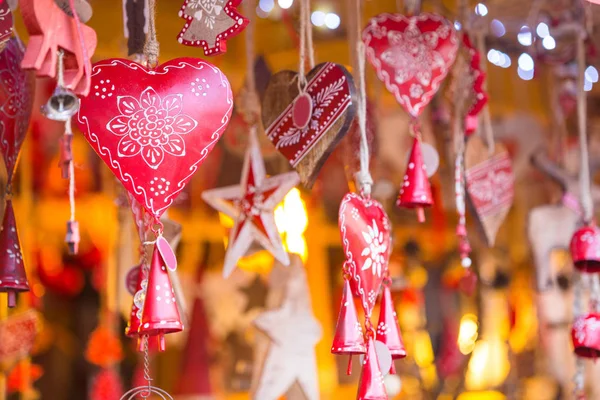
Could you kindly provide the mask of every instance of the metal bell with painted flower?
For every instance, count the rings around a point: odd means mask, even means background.
[[[600,357],[600,314],[594,313],[590,313],[579,317],[573,322],[572,333],[572,341],[575,354],[580,357],[587,358],[596,359]]]
[[[379,365],[375,348],[374,339],[370,338],[368,342],[367,353],[364,361],[360,380],[358,390],[357,400],[388,400],[383,377]]]
[[[156,244],[155,243],[147,283],[146,295],[144,301],[141,322],[138,332],[140,336],[158,336],[158,346],[160,351],[165,351],[165,343],[164,334],[179,332],[184,329],[176,302],[176,298],[167,269],[167,266]]]
[[[600,272],[600,231],[594,224],[590,224],[583,227],[576,231],[571,239],[570,250],[574,265],[579,271],[589,273],[595,273]]]
[[[5,292],[8,296],[8,307],[16,307],[17,293],[29,291],[29,286],[25,271],[21,249],[18,236],[12,202],[9,198],[6,202],[5,212],[2,225],[2,230],[0,234],[0,292]]]
[[[419,222],[425,222],[424,207],[430,207],[433,203],[431,189],[427,174],[426,167],[424,162],[419,139],[415,136],[409,160],[400,192],[397,202],[397,206],[407,208],[416,208]]]
[[[384,288],[381,302],[379,319],[376,331],[376,336],[377,340],[385,344],[388,348],[393,360],[398,359],[405,358],[407,354],[402,338],[390,290],[388,286],[384,286]],[[395,369],[393,361],[390,373],[395,374]]]
[[[366,354],[366,349],[362,327],[358,319],[357,313],[349,281],[345,280],[340,310],[337,323],[333,344],[331,350],[332,354],[349,356],[349,361],[347,370],[347,374],[350,375],[352,371],[352,355]]]

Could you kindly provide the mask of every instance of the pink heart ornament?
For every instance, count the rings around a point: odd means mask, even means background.
[[[232,93],[228,80],[218,68],[203,60],[191,58],[179,58],[167,62],[153,69],[149,69],[135,62],[122,59],[111,59],[100,61],[94,65],[92,75],[92,89],[88,97],[82,98],[78,121],[79,127],[90,144],[128,191],[157,220],[172,203],[210,152],[229,123],[233,105]]]
[[[341,203],[339,213],[339,227],[346,259],[346,265],[352,276],[351,284],[354,294],[359,296],[366,314],[370,317],[382,284],[387,275],[388,265],[391,249],[391,225],[388,217],[380,203],[372,199],[368,199],[353,193],[347,193]]]
[[[457,35],[451,22],[439,15],[424,13],[409,17],[399,14],[383,13],[371,19],[368,26],[364,29],[362,37],[365,44],[367,57],[376,70],[378,78],[383,81],[388,89],[411,116],[418,117],[424,108],[431,100],[439,88],[441,83],[447,75],[455,59],[459,45]]]

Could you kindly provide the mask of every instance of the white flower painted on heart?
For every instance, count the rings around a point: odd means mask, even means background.
[[[182,113],[183,105],[183,95],[179,94],[167,95],[162,99],[151,86],[142,92],[139,100],[131,96],[118,96],[117,105],[121,114],[109,121],[106,127],[109,131],[117,136],[121,136],[118,146],[118,156],[123,157],[133,157],[140,154],[145,163],[153,169],[157,169],[164,160],[165,152],[171,155],[179,157],[185,156],[185,142],[182,136],[197,128],[198,122],[189,116]]]
[[[361,232],[366,243],[366,245],[361,254],[363,256],[368,256],[363,265],[362,270],[372,269],[372,274],[380,277],[385,260],[384,254],[387,250],[387,243],[385,243],[383,233],[379,228],[374,218],[372,221],[372,226],[367,226],[368,230],[367,232]]]

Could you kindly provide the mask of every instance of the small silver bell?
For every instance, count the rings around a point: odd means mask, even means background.
[[[57,121],[66,121],[72,117],[78,112],[79,106],[79,100],[74,93],[60,86],[57,86],[54,92],[46,104],[41,107],[42,113],[49,119]]]

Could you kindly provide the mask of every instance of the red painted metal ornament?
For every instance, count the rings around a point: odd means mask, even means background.
[[[423,207],[430,207],[433,203],[431,189],[427,174],[426,166],[423,161],[423,157],[421,151],[420,140],[414,137],[411,153],[398,199],[396,204],[400,207],[411,208],[416,208],[418,216],[419,222],[424,222],[425,218]]]
[[[386,345],[391,353],[392,359],[398,359],[405,358],[407,354],[401,335],[393,302],[390,289],[388,286],[384,286],[380,309],[379,321],[376,330],[376,339]],[[395,373],[394,365],[392,362],[392,373]]]
[[[375,348],[374,340],[371,337],[368,342],[367,353],[364,362],[359,385],[357,400],[388,400],[388,398],[384,384],[383,375],[380,369]]]
[[[226,43],[228,39],[237,35],[243,31],[250,21],[238,12],[237,7],[241,4],[241,0],[185,0],[185,1],[179,13],[180,17],[185,19],[186,23],[178,35],[178,41],[184,45],[202,47],[205,55],[210,56],[225,53],[227,49]]]
[[[572,340],[575,354],[580,357],[587,358],[598,359],[600,356],[600,314],[595,313],[591,313],[584,316],[580,316],[574,321],[572,329]]]
[[[0,322],[0,343],[3,343],[0,347],[0,362],[4,365],[11,364],[29,355],[34,345],[38,330],[39,318],[37,312],[33,310],[11,316],[7,319]]]
[[[86,98],[82,99],[78,120],[79,127],[90,144],[134,198],[157,220],[182,190],[220,138],[230,119],[233,103],[229,82],[219,69],[203,60],[190,58],[179,58],[167,62],[152,70],[132,61],[120,59],[111,59],[98,62],[94,65],[92,77],[93,92]]]
[[[570,243],[570,249],[571,255],[574,265],[579,271],[589,273],[595,273],[600,272],[600,231],[595,224],[590,224],[578,229],[574,234]]]
[[[29,286],[24,266],[22,254],[11,200],[7,200],[2,226],[2,230],[0,233],[0,292],[5,292],[8,296],[8,307],[16,307],[17,293],[22,292],[29,291]]]
[[[387,275],[388,262],[391,250],[391,223],[381,204],[374,200],[352,193],[347,193],[344,197],[340,206],[339,215],[339,226],[346,259],[346,264],[349,272],[352,277],[351,285],[355,294],[359,296],[367,317],[370,317],[384,279]]]
[[[425,13],[409,17],[399,14],[389,14],[385,13],[372,18],[363,32],[362,38],[367,48],[366,52],[369,60],[376,70],[379,79],[383,81],[388,89],[411,116],[418,117],[437,91],[455,59],[458,48],[457,34],[449,20],[437,15]]]

